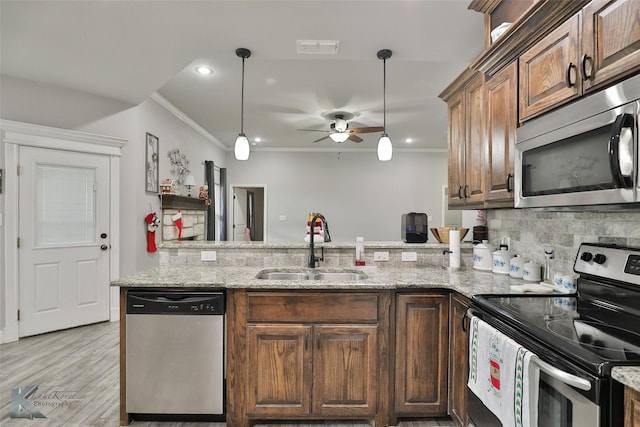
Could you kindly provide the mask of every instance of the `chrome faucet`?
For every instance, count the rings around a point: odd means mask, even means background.
[[[331,240],[329,232],[328,225],[326,220],[322,214],[317,213],[312,217],[310,224],[310,241],[308,263],[308,268],[315,268],[317,263],[320,261],[324,261],[324,247],[321,248],[321,257],[316,257],[314,249],[314,226],[317,219],[320,219],[323,227],[324,237],[324,242],[330,242]]]

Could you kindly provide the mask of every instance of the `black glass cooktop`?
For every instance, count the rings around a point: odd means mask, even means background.
[[[475,296],[471,304],[489,312],[516,330],[534,338],[544,347],[599,374],[609,373],[612,366],[621,365],[640,365],[640,323],[635,316],[598,301],[586,300],[576,296],[541,295],[535,296],[511,295]]]

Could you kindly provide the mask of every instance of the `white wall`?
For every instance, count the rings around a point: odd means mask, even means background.
[[[447,182],[447,153],[401,152],[395,151],[391,162],[378,162],[375,151],[352,152],[282,152],[252,151],[249,161],[243,162],[228,159],[228,182],[230,186],[266,185],[267,231],[266,240],[288,242],[303,241],[307,217],[310,212],[320,212],[327,218],[333,241],[352,241],[357,236],[364,236],[366,241],[401,241],[401,214],[411,212],[424,212],[432,216],[431,224],[440,225],[442,206],[442,187]],[[280,216],[286,216],[286,221],[279,220]]]

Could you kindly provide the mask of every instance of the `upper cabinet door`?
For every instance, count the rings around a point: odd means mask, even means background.
[[[485,176],[484,167],[485,163],[484,122],[485,118],[484,101],[484,82],[482,76],[478,75],[476,79],[471,82],[465,90],[466,136],[465,167],[465,180],[462,191],[466,204],[484,202],[485,180]]]
[[[486,156],[487,160],[486,167],[486,193],[485,200],[490,201],[513,201],[515,132],[517,124],[517,63],[513,62],[486,82],[486,96],[487,118],[486,129],[487,151]]]
[[[582,79],[579,74],[579,50],[580,12],[554,30],[520,57],[519,70],[519,87],[520,121],[528,119],[571,99],[579,96],[582,92]]]
[[[449,148],[448,153],[449,157],[448,186],[448,201],[449,205],[464,205],[464,200],[462,194],[463,185],[465,184],[465,161],[466,139],[465,110],[465,100],[464,91],[460,91],[454,98],[449,101],[448,108],[448,122]]]
[[[640,0],[593,0],[583,10],[583,55],[581,59],[581,65],[585,91],[609,81],[620,78],[640,69]]]

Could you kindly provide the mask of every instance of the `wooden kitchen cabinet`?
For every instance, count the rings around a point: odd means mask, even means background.
[[[353,292],[281,291],[233,291],[229,297],[232,307],[228,312],[230,318],[228,383],[232,391],[228,395],[229,421],[235,426],[250,426],[255,420],[304,419],[376,419],[376,425],[389,425],[389,354],[388,343],[390,291]]]
[[[449,294],[409,294],[399,293],[396,298],[395,351],[395,413],[397,417],[441,416],[447,414],[447,386],[449,349],[448,345],[449,335]]]
[[[640,3],[636,0],[593,0],[583,8],[581,72],[584,80],[583,86],[585,91],[622,78],[636,72],[640,69]]]
[[[446,90],[440,95],[448,105],[449,168],[448,183],[448,202],[451,207],[464,207],[481,206],[484,201],[485,182],[484,169],[485,158],[484,141],[484,95],[483,76],[476,72],[470,72],[459,79],[463,84],[455,83],[453,90]]]
[[[515,133],[518,121],[517,110],[517,63],[513,62],[486,82],[486,107],[487,111],[486,130],[486,188],[485,201],[490,202],[508,202],[513,203],[514,195],[513,189],[514,181]]]
[[[625,387],[624,400],[625,415],[624,420],[624,427],[640,427],[640,392],[628,387]]]
[[[519,85],[520,121],[526,120],[583,95],[594,89],[599,89],[638,72],[640,68],[640,2],[633,0],[593,0],[582,9],[520,56],[519,61]]]
[[[467,426],[467,389],[468,367],[468,350],[469,334],[466,325],[465,317],[468,307],[468,299],[462,295],[452,293],[450,307],[450,356],[449,379],[449,414],[454,422],[459,426]]]
[[[521,121],[531,118],[558,105],[581,95],[582,91],[582,80],[578,72],[580,49],[579,41],[580,31],[580,12],[559,26],[530,49],[521,55],[519,59],[519,112]]]
[[[308,415],[310,411],[310,396],[312,372],[312,353],[309,349],[309,342],[311,338],[311,326],[305,325],[248,325],[248,332],[247,361],[249,384],[248,403],[249,413],[253,415],[276,415],[280,414],[288,416],[301,415]]]
[[[281,417],[319,415],[345,416],[344,414],[370,416],[375,414],[376,402],[377,354],[376,347],[377,325],[343,326],[257,324],[248,326],[248,350],[247,354],[249,371],[248,406],[250,415],[277,416]]]

